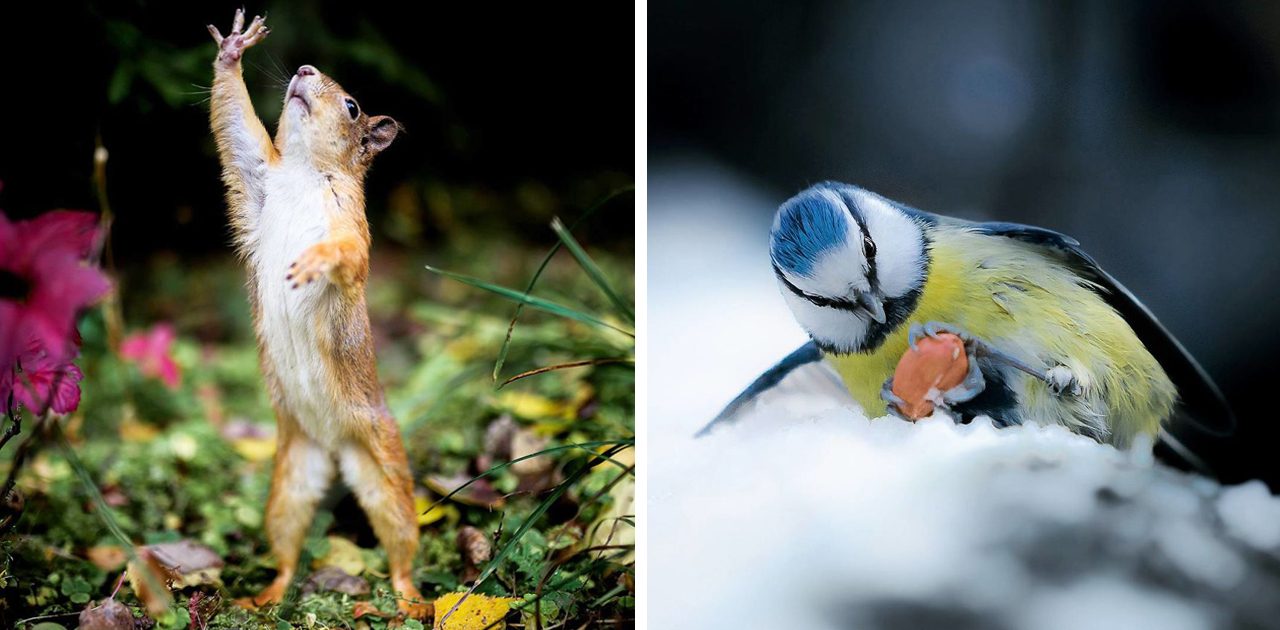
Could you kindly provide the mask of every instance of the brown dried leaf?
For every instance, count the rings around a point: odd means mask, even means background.
[[[522,429],[515,432],[511,439],[510,455],[513,460],[528,456],[545,449],[549,442],[548,438],[538,436],[530,431]],[[519,461],[511,465],[511,470],[521,477],[528,476],[540,476],[551,469],[555,463],[549,455],[540,455],[532,458]]]
[[[174,575],[179,576],[175,582],[182,587],[210,584],[220,584],[220,572],[225,563],[221,557],[210,548],[188,539],[173,542],[153,544],[144,547]]]
[[[367,595],[370,591],[370,585],[364,578],[350,575],[338,566],[328,566],[313,572],[302,587],[303,594],[309,594],[319,591],[336,592],[354,596],[360,596]]]
[[[151,617],[157,617],[165,613],[172,602],[172,595],[169,589],[173,583],[181,581],[181,576],[175,574],[167,567],[146,547],[139,547],[137,551],[137,560],[129,562],[127,566],[127,573],[132,589]]]
[[[496,509],[505,505],[505,499],[501,494],[497,493],[487,479],[481,478],[452,496],[453,500],[466,505]],[[455,489],[467,483],[471,478],[465,475],[456,475],[448,477],[436,475],[426,477],[425,483],[428,488],[442,496],[447,495]]]
[[[361,601],[354,604],[352,608],[352,619],[359,619],[365,616],[369,616],[381,618],[390,618],[395,616],[395,613],[382,612],[372,602]]]
[[[478,578],[482,567],[488,563],[492,556],[492,549],[490,539],[477,528],[470,526],[464,526],[458,530],[456,542],[464,563],[464,568],[460,580],[465,583],[470,583]]]
[[[78,622],[80,630],[133,630],[135,626],[133,615],[127,606],[109,597],[95,606],[91,604],[79,614]]]

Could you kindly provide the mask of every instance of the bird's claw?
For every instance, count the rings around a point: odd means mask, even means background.
[[[1046,385],[1051,392],[1058,396],[1081,396],[1084,392],[1083,385],[1071,370],[1063,365],[1058,365],[1045,371],[1044,376]]]
[[[924,336],[935,338],[939,335],[945,333],[952,334],[960,338],[968,349],[971,344],[977,341],[974,337],[959,327],[930,321],[923,324],[917,323],[911,324],[908,333],[908,343],[912,350],[916,350],[917,341]]]
[[[892,391],[893,382],[894,380],[891,375],[883,384],[880,394],[881,399],[887,403],[890,407],[905,404],[904,400]]]

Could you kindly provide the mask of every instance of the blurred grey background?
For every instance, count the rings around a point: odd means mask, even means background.
[[[827,179],[852,182],[925,210],[975,219],[1001,219],[1051,227],[1073,235],[1111,272],[1139,296],[1212,373],[1242,418],[1238,435],[1228,440],[1185,434],[1229,482],[1257,476],[1280,488],[1280,422],[1272,410],[1277,382],[1280,208],[1280,4],[1236,2],[1016,2],[997,0],[876,2],[717,0],[649,2],[650,276],[655,371],[677,374],[682,353],[697,353],[701,333],[682,324],[676,303],[700,285],[732,287],[729,276],[744,274],[752,291],[768,291],[765,300],[784,308],[768,281],[767,228],[775,205],[811,183]],[[796,329],[778,330],[775,310],[767,325],[734,333],[794,340]],[[697,429],[705,409],[674,422],[654,421],[654,429]],[[724,242],[742,243],[755,255],[732,259],[717,255]],[[732,395],[716,388],[708,407],[716,407]],[[732,316],[732,301],[706,307]],[[755,356],[731,363],[758,368]]]

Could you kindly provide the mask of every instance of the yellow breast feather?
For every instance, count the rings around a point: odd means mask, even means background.
[[[911,323],[937,322],[955,326],[1035,366],[1067,365],[1086,388],[1085,393],[1061,405],[1042,382],[1019,373],[1007,382],[1018,400],[1024,422],[1093,427],[1117,445],[1127,444],[1137,433],[1153,434],[1172,409],[1176,396],[1173,384],[1127,323],[1109,306],[1088,282],[1041,247],[1008,238],[978,234],[959,226],[938,225],[930,249],[930,268],[915,312],[873,352],[828,357],[855,399],[872,416],[886,413],[879,391],[905,351]]]

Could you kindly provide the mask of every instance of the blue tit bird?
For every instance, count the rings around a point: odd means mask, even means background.
[[[823,182],[800,193],[780,206],[771,230],[770,259],[784,300],[811,340],[762,376],[732,402],[706,429],[733,418],[737,413],[799,373],[816,371],[837,377],[859,405],[872,417],[896,409],[890,383],[898,362],[919,336],[951,331],[963,339],[974,369],[963,385],[942,394],[939,403],[960,422],[985,414],[998,426],[1024,424],[1059,425],[1102,442],[1124,447],[1141,435],[1155,436],[1172,417],[1179,416],[1203,423],[1234,426],[1234,417],[1215,384],[1180,344],[1131,293],[1107,273],[1072,238],[1050,230],[1011,223],[977,223],[922,212],[852,185]]]

